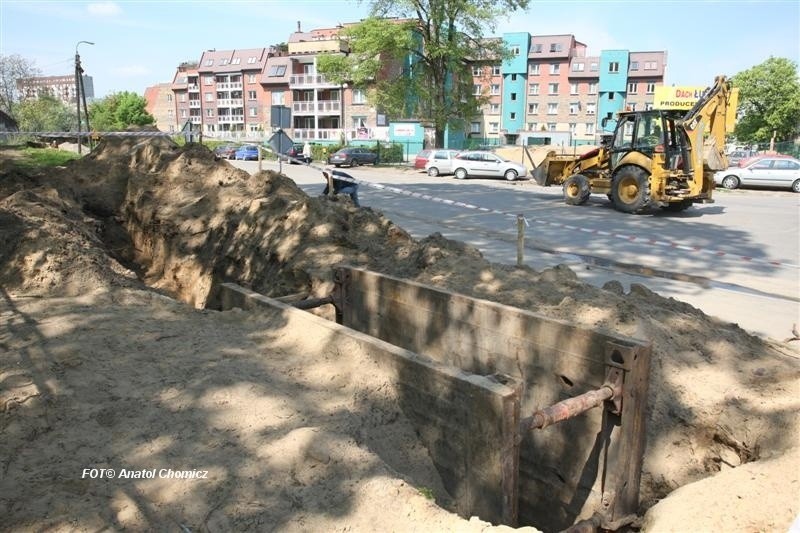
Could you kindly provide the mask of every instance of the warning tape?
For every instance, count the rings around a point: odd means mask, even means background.
[[[411,197],[461,208],[476,210],[482,212],[517,218],[522,217],[527,227],[532,222],[539,226],[547,226],[624,240],[630,242],[641,243],[686,251],[703,253],[719,257],[731,258],[751,263],[767,264],[767,265],[800,269],[800,265],[778,261],[762,259],[694,246],[690,246],[673,241],[658,240],[642,237],[633,236],[539,219],[530,220],[522,215],[488,208],[472,204],[437,197],[382,184],[340,176],[336,177],[341,180],[365,185],[373,188]],[[306,165],[321,170],[324,168],[313,165]]]
[[[41,137],[79,137],[91,137],[95,138],[100,137],[169,137],[180,136],[184,134],[183,132],[152,132],[148,131],[134,132],[104,132],[90,131],[78,132],[74,131],[70,132],[39,132],[17,131],[5,131],[0,133],[7,135],[31,135]]]

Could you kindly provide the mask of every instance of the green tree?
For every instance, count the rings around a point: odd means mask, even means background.
[[[19,96],[18,81],[24,84],[24,80],[40,75],[40,71],[35,67],[33,62],[15,54],[10,56],[0,55],[0,109],[16,119],[18,119],[14,106],[19,100]]]
[[[89,107],[90,125],[93,130],[102,131],[119,131],[124,130],[131,126],[138,126],[151,125],[155,123],[154,117],[146,111],[146,100],[137,93],[127,92],[114,93],[96,102],[92,103]]]
[[[764,62],[737,74],[732,79],[733,86],[739,88],[739,119],[735,128],[735,137],[742,142],[764,143],[771,140],[774,132],[777,140],[792,140],[800,133],[800,85],[796,63],[789,59],[771,57]]]
[[[39,98],[26,100],[15,105],[16,116],[20,131],[41,132],[56,131],[75,131],[77,127],[76,111],[70,108],[61,101],[51,96],[40,96]]]
[[[357,88],[368,88],[368,98],[371,104],[393,118],[416,118],[432,122],[436,131],[436,144],[442,146],[447,125],[456,127],[475,114],[475,109],[482,100],[473,95],[472,62],[500,61],[509,56],[500,39],[484,39],[484,32],[493,32],[498,18],[519,9],[527,9],[530,0],[371,0],[371,16],[360,23],[343,29],[340,35],[350,44],[350,53],[346,55],[327,55],[319,58],[318,69],[335,83],[350,83]]]

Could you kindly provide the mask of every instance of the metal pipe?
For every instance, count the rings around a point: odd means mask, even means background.
[[[573,418],[589,410],[602,404],[604,401],[612,399],[614,395],[614,391],[611,385],[605,385],[599,389],[592,390],[575,397],[567,399],[537,411],[530,417],[523,419],[521,423],[523,431],[536,428],[541,429],[553,424]]]
[[[320,298],[311,298],[294,302],[291,305],[296,308],[306,310],[322,306],[328,304],[334,304],[334,299],[332,295],[324,297]]]

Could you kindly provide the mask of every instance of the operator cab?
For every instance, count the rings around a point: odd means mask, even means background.
[[[684,112],[672,110],[649,110],[636,112],[620,113],[610,147],[612,167],[616,167],[621,159],[631,152],[639,152],[651,159],[662,159],[656,155],[663,155],[663,165],[670,170],[680,170],[683,166],[683,161],[688,161],[688,140],[680,133],[682,129],[676,127],[676,123],[682,119]]]

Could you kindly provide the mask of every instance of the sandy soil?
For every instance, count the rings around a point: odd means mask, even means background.
[[[331,266],[343,262],[651,340],[654,346],[647,448],[642,483],[642,510],[647,530],[785,530],[800,510],[800,466],[795,448],[800,441],[800,359],[794,346],[773,344],[707,316],[690,306],[635,285],[627,295],[614,282],[601,289],[581,283],[566,266],[540,272],[487,263],[475,248],[434,235],[418,242],[376,210],[354,208],[347,199],[308,198],[291,180],[268,171],[252,177],[198,147],[179,149],[166,140],[105,143],[84,159],[43,175],[29,176],[4,163],[0,175],[0,355],[1,452],[0,506],[6,527],[15,530],[69,529],[308,530],[484,530],[489,524],[464,520],[448,512],[450,501],[426,453],[396,403],[394,388],[367,355],[251,314],[213,311],[219,282],[233,280],[271,297],[295,293],[323,295],[331,289]],[[208,479],[82,479],[83,468],[204,470]],[[788,497],[773,500],[777,479]],[[705,513],[678,513],[675,509],[700,509]]]

